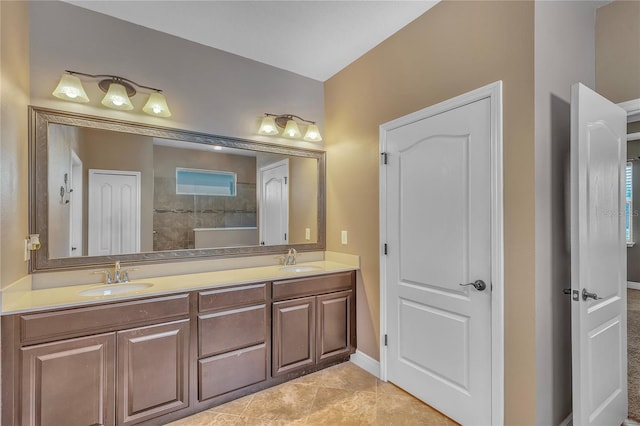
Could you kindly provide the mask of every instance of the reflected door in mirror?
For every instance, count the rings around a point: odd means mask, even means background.
[[[97,256],[128,253],[135,253],[140,251],[140,183],[141,173],[136,171],[100,170],[91,169],[89,173],[89,208],[88,247],[90,256]]]
[[[262,185],[261,197],[262,197],[260,205],[262,206],[261,215],[260,231],[262,236],[261,241],[261,245],[278,245],[287,244],[289,207],[288,187],[289,171],[289,162],[287,158],[283,160],[263,167],[260,171],[260,177]]]

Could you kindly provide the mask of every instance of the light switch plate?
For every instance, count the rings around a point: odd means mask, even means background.
[[[307,241],[311,239],[311,232],[310,228],[305,228],[305,238]]]
[[[25,238],[24,243],[24,261],[29,261],[30,259],[30,251],[28,248],[28,244],[29,240]]]
[[[347,231],[346,230],[342,230],[341,233],[341,244],[346,245],[348,241]]]

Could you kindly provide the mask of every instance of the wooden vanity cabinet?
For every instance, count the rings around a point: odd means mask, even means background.
[[[199,293],[198,332],[198,401],[204,401],[268,380],[268,340],[270,324],[267,306],[267,283],[254,284],[216,289]]]
[[[205,290],[73,308],[2,316],[2,424],[31,426],[152,425],[164,424],[348,359],[355,349],[355,272],[345,272],[271,282],[214,286]]]
[[[349,356],[355,349],[355,301],[353,295],[355,283],[355,273],[347,272],[331,275],[310,277],[273,283],[273,348],[272,373],[273,377],[312,368]]]
[[[3,424],[51,426],[124,425],[134,424],[189,406],[188,372],[190,327],[189,294],[183,294],[88,307],[29,314],[20,314],[2,318],[3,372]]]

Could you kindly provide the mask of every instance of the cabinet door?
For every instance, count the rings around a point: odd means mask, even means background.
[[[67,340],[21,348],[22,378],[21,403],[22,425],[60,426],[114,425],[115,333]]]
[[[188,406],[188,363],[189,319],[118,332],[118,381],[117,408],[118,424],[126,425],[133,424],[177,410]]]
[[[315,296],[287,301],[273,303],[273,362],[272,375],[276,376],[315,364]]]
[[[352,291],[346,291],[319,296],[317,296],[318,319],[317,324],[317,331],[318,335],[317,346],[317,362],[321,362],[328,358],[349,354],[351,350],[351,341],[350,337],[351,323],[351,307]]]

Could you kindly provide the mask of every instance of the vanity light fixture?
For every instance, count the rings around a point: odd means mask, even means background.
[[[53,95],[61,99],[76,102],[88,102],[89,100],[78,76],[82,76],[94,79],[100,79],[97,86],[106,94],[100,103],[109,108],[120,110],[131,110],[134,108],[130,98],[136,95],[137,91],[135,87],[148,90],[152,92],[142,110],[145,113],[153,116],[166,117],[172,116],[165,97],[162,93],[162,90],[147,86],[142,85],[126,78],[114,75],[93,75],[69,70],[65,70],[66,74],[62,75],[59,83],[53,93]]]
[[[282,135],[283,136],[289,138],[300,138],[302,135],[298,126],[298,123],[308,125],[303,139],[312,142],[318,142],[322,140],[318,127],[314,121],[307,120],[295,115],[289,114],[277,114],[265,113],[260,126],[258,133],[264,135],[275,135],[279,134],[278,128],[284,129]]]

